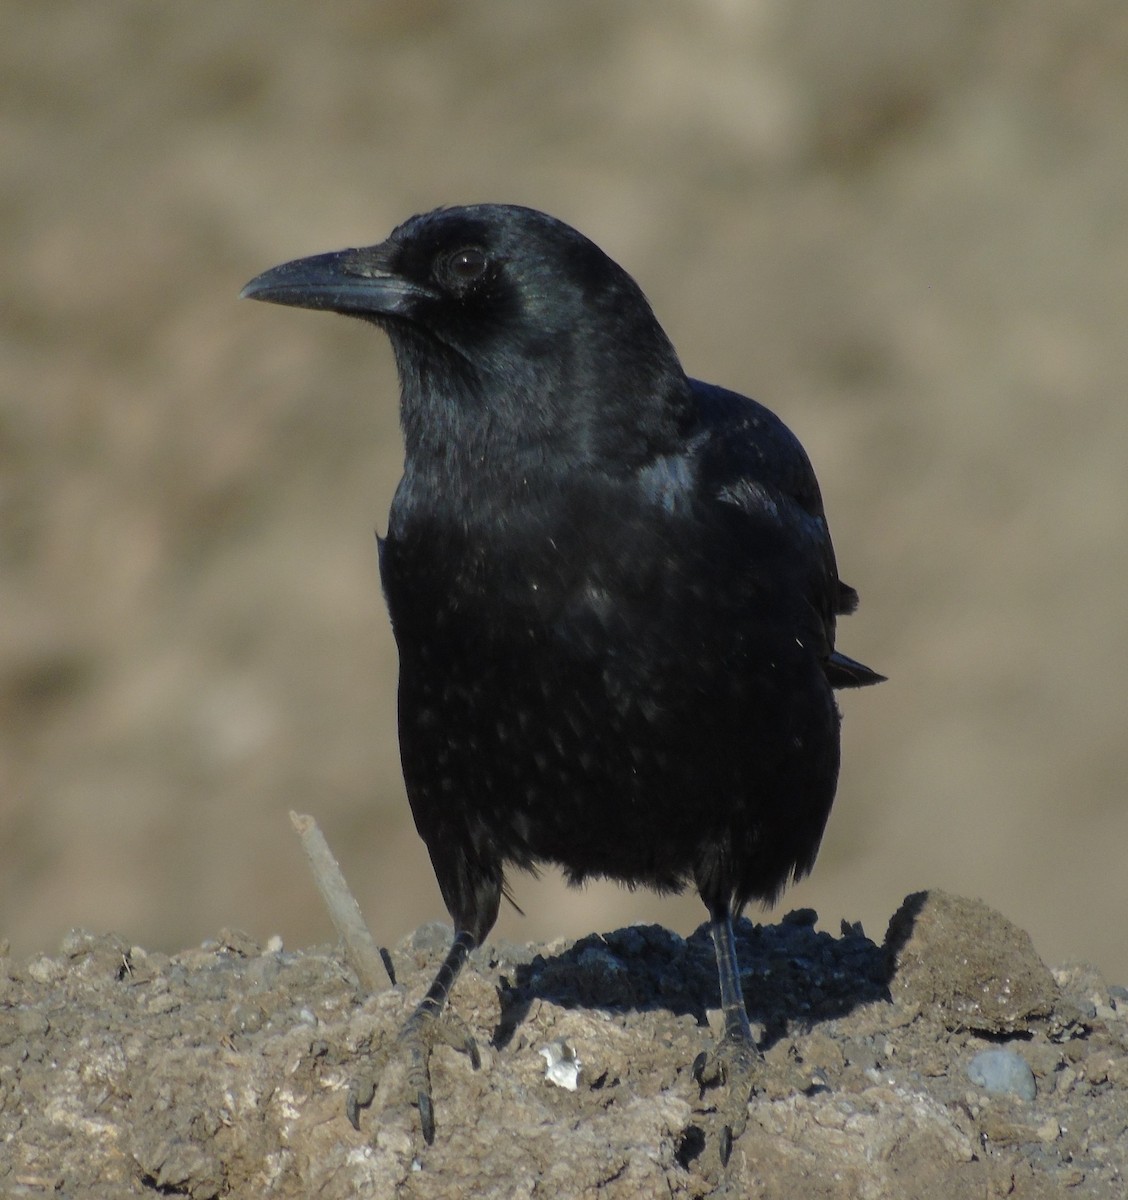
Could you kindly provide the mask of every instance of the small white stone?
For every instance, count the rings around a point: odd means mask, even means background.
[[[568,1091],[577,1091],[581,1065],[580,1061],[573,1048],[564,1039],[559,1039],[542,1047],[538,1053],[546,1060],[545,1079],[549,1082]]]

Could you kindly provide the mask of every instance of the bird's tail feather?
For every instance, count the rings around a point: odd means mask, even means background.
[[[833,688],[855,688],[873,685],[885,681],[886,677],[874,671],[867,666],[835,650],[828,658],[825,669],[828,680]]]

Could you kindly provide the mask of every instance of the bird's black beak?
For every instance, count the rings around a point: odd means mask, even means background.
[[[344,250],[290,261],[270,269],[250,281],[242,290],[241,297],[290,306],[331,311],[356,316],[409,316],[414,301],[431,295],[427,289],[409,281],[391,269],[389,250],[385,243],[371,247]]]

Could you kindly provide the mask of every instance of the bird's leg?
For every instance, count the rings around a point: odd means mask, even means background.
[[[457,931],[454,941],[429,989],[398,1034],[397,1045],[406,1058],[407,1087],[413,1103],[419,1110],[422,1133],[428,1145],[434,1141],[435,1125],[429,1067],[431,1050],[436,1042],[448,1044],[466,1054],[475,1070],[480,1067],[480,1056],[475,1040],[463,1021],[451,1012],[440,1018],[453,984],[477,942],[468,930]],[[371,1104],[378,1088],[376,1079],[367,1077],[352,1081],[346,1101],[346,1113],[354,1128],[359,1129],[359,1110]]]
[[[722,1167],[727,1163],[734,1139],[740,1135],[747,1123],[747,1106],[752,1086],[752,1075],[761,1058],[751,1030],[741,987],[730,908],[727,903],[711,907],[711,928],[717,960],[724,1030],[714,1050],[700,1052],[693,1065],[693,1077],[703,1089],[722,1085],[728,1092],[719,1109],[721,1124],[719,1151]]]

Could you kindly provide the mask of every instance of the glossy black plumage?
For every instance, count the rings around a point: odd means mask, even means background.
[[[409,800],[463,948],[448,959],[446,985],[433,987],[427,1017],[437,1013],[467,948],[482,942],[496,919],[507,868],[556,862],[574,882],[597,875],[664,890],[697,887],[715,924],[728,1042],[747,1051],[748,1027],[731,952],[730,915],[752,899],[769,900],[812,865],[833,798],[839,765],[839,717],[831,689],[875,683],[882,677],[834,650],[836,618],[854,609],[856,594],[839,580],[817,481],[801,445],[777,417],[753,400],[688,378],[635,281],[581,234],[542,213],[510,205],[439,210],[408,220],[381,245],[286,263],[248,284],[246,296],[351,314],[376,322],[391,338],[401,379],[405,467],[380,548],[381,573],[400,655],[399,738]],[[427,1134],[430,1093],[419,1098]]]

